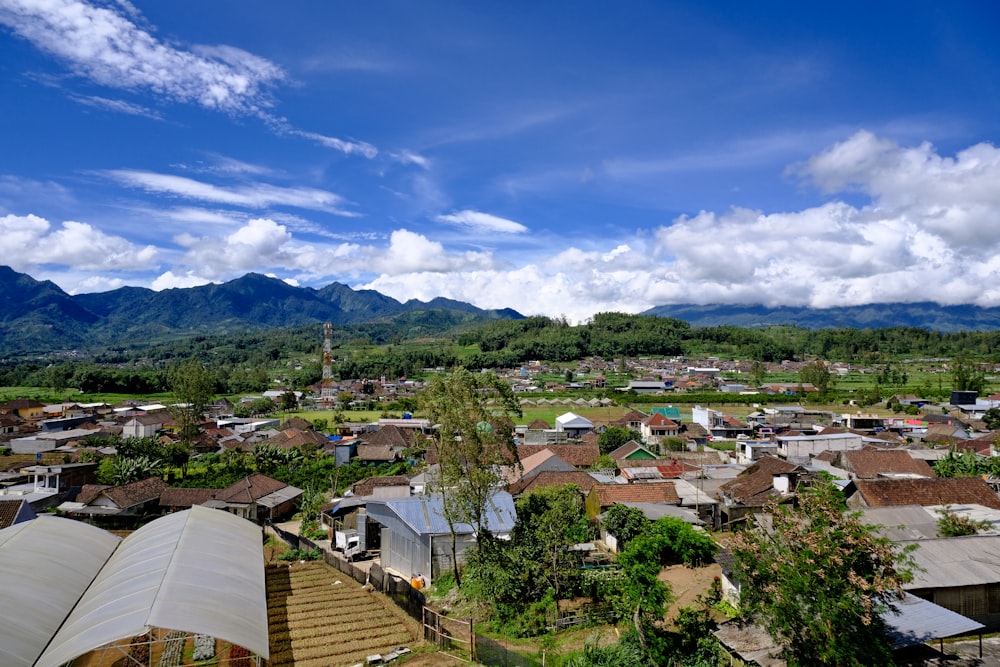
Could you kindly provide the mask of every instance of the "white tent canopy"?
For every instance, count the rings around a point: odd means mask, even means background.
[[[24,614],[43,607],[59,622],[34,628],[29,632],[33,648],[2,664],[56,667],[106,644],[139,635],[154,627],[209,635],[239,645],[263,657],[269,658],[266,599],[260,529],[251,523],[222,511],[197,506],[153,521],[118,544],[116,537],[72,520],[44,517],[28,523],[33,540],[5,539],[8,529],[0,531],[0,589],[24,599]],[[66,562],[85,561],[92,563],[89,576]],[[0,624],[0,647],[7,648],[9,627]],[[65,587],[77,592],[45,598],[45,587],[58,594]],[[39,566],[48,553],[53,558],[51,567]],[[103,565],[93,569],[95,559]],[[109,548],[108,538],[116,542]]]

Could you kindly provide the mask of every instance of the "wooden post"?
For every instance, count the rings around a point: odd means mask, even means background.
[[[475,635],[473,623],[473,619],[471,616],[469,619],[469,632],[470,654],[471,659],[473,663],[478,662],[477,657],[477,652],[476,648]]]

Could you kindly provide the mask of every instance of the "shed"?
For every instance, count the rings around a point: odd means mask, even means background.
[[[378,500],[370,499],[367,505],[367,517],[381,524],[381,565],[407,579],[422,575],[430,584],[440,573],[451,571],[453,565],[451,553],[451,533],[443,511],[443,498],[439,495],[426,495],[407,498]],[[487,505],[487,527],[495,536],[506,537],[513,529],[517,514],[510,493],[500,491],[493,495]],[[461,562],[466,548],[477,543],[477,537],[472,526],[464,523],[455,523],[457,559]]]

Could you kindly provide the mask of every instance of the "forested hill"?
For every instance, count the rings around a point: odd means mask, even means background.
[[[659,306],[651,309],[642,314],[680,319],[696,326],[714,326],[727,325],[755,328],[786,325],[812,329],[843,328],[871,328],[914,327],[943,332],[974,331],[990,331],[1000,329],[1000,308],[985,308],[973,305],[942,306],[932,302],[889,303],[819,309],[800,307],[767,307],[759,305],[704,305],[682,304]]]
[[[682,320],[646,315],[628,315],[617,313],[600,313],[587,324],[572,326],[563,321],[540,317],[493,322],[459,337],[459,344],[478,346],[480,353],[466,359],[467,367],[512,367],[529,360],[570,361],[596,356],[608,359],[642,356],[681,356],[694,357],[712,355],[767,361],[813,357],[834,360],[876,362],[901,357],[966,357],[992,360],[1000,346],[1000,331],[969,331],[945,333],[916,327],[898,327],[875,329],[842,328],[814,329],[786,326],[743,328],[729,325],[696,327]]]
[[[50,281],[40,281],[0,265],[0,357],[74,349],[92,351],[111,346],[170,340],[198,335],[213,335],[281,328],[328,321],[340,325],[381,322],[396,327],[398,336],[438,334],[458,325],[522,316],[514,310],[484,310],[465,303],[438,298],[428,303],[412,300],[403,303],[371,290],[354,290],[337,282],[320,289],[295,287],[277,279],[253,273],[227,283],[155,291],[143,288],[127,287],[100,293],[69,295]]]

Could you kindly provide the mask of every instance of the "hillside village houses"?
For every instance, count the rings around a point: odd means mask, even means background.
[[[957,448],[983,457],[995,454],[991,436],[976,418],[979,400],[944,406],[932,405],[917,415],[886,417],[847,408],[841,413],[808,411],[798,406],[759,407],[743,417],[695,404],[682,410],[670,405],[670,394],[680,386],[719,386],[734,362],[693,363],[681,359],[644,373],[664,400],[653,408],[640,403],[629,412],[605,410],[622,398],[611,391],[605,398],[523,398],[523,406],[546,406],[560,411],[551,424],[539,419],[517,425],[515,430],[521,467],[512,465],[490,504],[490,525],[507,530],[513,526],[517,497],[545,487],[575,484],[590,516],[599,526],[606,510],[616,503],[639,508],[650,521],[668,515],[708,530],[733,530],[766,508],[769,501],[794,503],[797,491],[821,474],[838,478],[850,505],[867,511],[897,511],[914,518],[913,530],[893,536],[903,544],[917,543],[918,555],[960,552],[953,538],[930,537],[934,514],[947,505],[1000,526],[1000,481],[973,478],[959,481],[938,479],[931,464]],[[54,507],[66,516],[107,523],[141,521],[203,505],[261,524],[294,514],[303,491],[261,474],[252,474],[226,489],[180,489],[155,478],[116,488],[96,484],[97,460],[114,452],[88,447],[87,441],[96,436],[176,438],[170,406],[159,404],[54,404],[20,399],[0,403],[0,446],[35,460],[6,464],[0,472],[0,517],[15,523]],[[435,453],[431,444],[435,424],[409,415],[360,423],[330,423],[320,431],[307,422],[276,417],[234,417],[233,403],[221,403],[205,414],[196,452],[250,452],[257,443],[333,457],[337,464],[406,462],[415,465],[419,473],[363,480],[322,508],[323,525],[329,530],[356,529],[389,573],[409,582],[417,574],[428,582],[452,566],[436,513]],[[1000,569],[980,570],[973,578],[935,566],[912,587],[913,594],[1000,630],[1000,610],[989,591],[1000,590]],[[326,403],[381,402],[397,396],[415,396],[421,386],[412,382],[344,381],[324,393]],[[602,458],[598,438],[610,426],[626,426],[640,436]],[[537,366],[528,365],[507,374],[513,387],[536,387]],[[614,552],[618,539],[604,529],[596,548]],[[459,541],[467,546],[477,539],[470,527]],[[630,389],[639,394],[654,387],[638,384]],[[593,370],[601,372],[598,360],[587,360]],[[321,405],[320,388],[312,390]],[[930,564],[936,556],[920,555]]]

